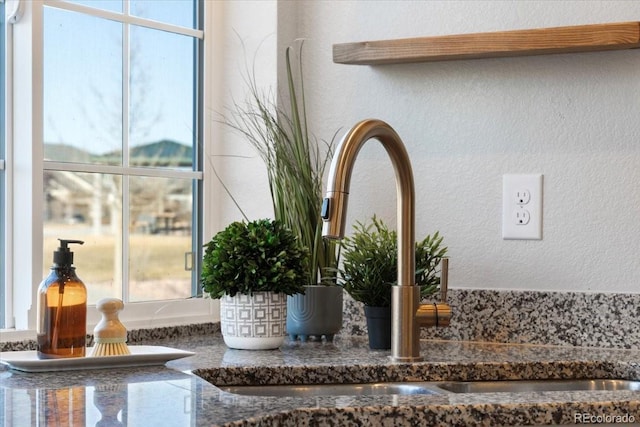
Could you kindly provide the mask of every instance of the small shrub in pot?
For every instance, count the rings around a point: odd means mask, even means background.
[[[308,250],[300,244],[296,236],[279,221],[264,219],[248,222],[234,222],[218,233],[205,245],[201,282],[204,291],[213,298],[221,298],[221,326],[225,342],[230,348],[251,349],[263,349],[276,348],[284,341],[286,318],[286,297],[303,291],[307,276]],[[264,303],[258,307],[257,303]]]
[[[342,263],[339,282],[353,299],[364,304],[366,313],[387,313],[390,317],[391,297],[391,287],[397,284],[397,271],[398,255],[397,234],[395,230],[390,230],[383,221],[374,215],[370,224],[356,222],[353,234],[342,240]],[[421,297],[424,298],[437,292],[440,282],[437,270],[441,260],[446,254],[447,248],[442,246],[443,238],[438,231],[432,235],[428,235],[422,240],[416,242],[415,253],[415,284],[420,286]],[[390,348],[390,318],[383,320],[380,326],[376,326],[375,329],[384,329],[382,342],[374,346],[378,348]],[[371,341],[372,328],[368,328]]]

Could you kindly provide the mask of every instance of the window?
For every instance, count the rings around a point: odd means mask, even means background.
[[[30,191],[20,191],[11,209],[22,214],[14,217],[13,230],[22,230],[10,252],[16,297],[7,301],[13,305],[17,320],[11,326],[33,325],[33,307],[25,320],[19,317],[31,305],[37,282],[48,273],[58,238],[83,240],[85,244],[73,247],[78,274],[88,287],[89,305],[106,296],[117,297],[132,305],[124,312],[156,312],[160,307],[177,318],[196,313],[210,314],[210,302],[189,300],[198,294],[198,275],[201,250],[202,139],[204,2],[197,0],[124,0],[58,1],[44,0],[23,3],[26,18],[15,25],[16,40],[29,40],[28,51],[21,50],[13,69],[29,65],[30,73],[15,77],[16,106],[16,134],[13,140],[16,164],[29,161],[34,173],[21,175],[16,168],[15,185]],[[34,253],[33,262],[18,259],[21,253]],[[32,284],[14,272],[26,269]],[[29,287],[31,294],[20,289]]]
[[[197,190],[201,176],[198,166],[198,130],[197,103],[198,73],[197,62],[199,39],[178,28],[169,30],[133,24],[126,20],[126,13],[117,21],[94,15],[92,10],[69,10],[52,3],[44,8],[43,47],[44,225],[43,229],[44,275],[48,271],[51,255],[57,244],[56,237],[84,240],[86,244],[75,249],[80,277],[93,285],[89,304],[105,296],[119,297],[131,302],[193,297],[197,277],[192,266],[197,243],[191,236],[197,233]],[[162,23],[183,15],[182,23],[197,28],[195,2],[130,2],[142,15],[151,14]]]

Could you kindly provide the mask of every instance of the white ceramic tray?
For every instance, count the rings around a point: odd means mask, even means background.
[[[130,345],[128,347],[131,353],[129,355],[51,359],[38,359],[36,351],[16,351],[0,353],[0,362],[12,369],[28,372],[39,372],[96,369],[119,367],[148,366],[164,364],[169,361],[194,355],[196,353],[167,347],[158,346]],[[92,348],[86,348],[86,354],[91,354]]]

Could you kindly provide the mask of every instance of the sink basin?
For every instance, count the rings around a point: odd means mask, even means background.
[[[260,385],[238,386],[217,386],[223,391],[236,394],[254,396],[299,397],[338,396],[360,396],[383,395],[418,395],[443,394],[443,390],[437,390],[436,383],[422,382],[402,382],[400,383],[375,383],[353,384],[330,384],[298,385]]]
[[[563,391],[608,391],[623,390],[640,391],[640,381],[636,381],[609,379],[581,379],[579,380],[524,380],[490,381],[449,382],[437,384],[439,388],[455,393],[478,393],[509,392],[513,393],[522,392]]]

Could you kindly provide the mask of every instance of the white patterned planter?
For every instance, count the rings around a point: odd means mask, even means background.
[[[277,348],[283,344],[286,333],[286,318],[287,296],[281,293],[259,292],[251,296],[237,294],[233,297],[226,295],[220,301],[221,328],[225,344],[231,348],[249,350],[264,350]]]

